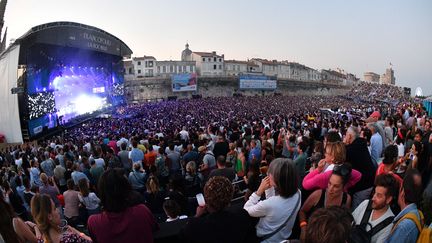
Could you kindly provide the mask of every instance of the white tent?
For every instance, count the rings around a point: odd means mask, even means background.
[[[0,55],[0,133],[5,135],[6,141],[8,143],[22,143],[23,140],[20,121],[18,99],[18,94],[12,94],[11,89],[17,87],[18,73],[18,64],[20,45],[13,45]]]

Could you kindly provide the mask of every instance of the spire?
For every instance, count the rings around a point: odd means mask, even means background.
[[[186,43],[185,48],[188,49],[189,49],[189,45],[190,44]]]
[[[4,51],[6,49],[6,45],[7,31],[7,27],[6,27],[1,43],[0,49],[0,53]]]
[[[1,0],[0,3],[0,37],[2,32],[4,24],[4,18],[7,2],[7,0]],[[7,28],[4,35],[4,36],[0,44],[0,53],[4,51],[6,46],[6,38]]]
[[[1,33],[4,23],[4,18],[7,2],[7,0],[1,0],[0,3],[0,33]]]

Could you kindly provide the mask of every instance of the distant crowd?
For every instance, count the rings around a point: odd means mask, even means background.
[[[0,150],[1,184],[0,209],[0,242],[248,242],[414,242],[422,240],[430,243],[432,214],[432,120],[418,103],[411,101],[398,87],[366,84],[357,85],[346,97],[287,96],[212,98],[158,102],[117,107],[109,118],[96,118],[67,130],[62,134],[35,142],[8,146]],[[400,102],[381,102],[392,99]]]

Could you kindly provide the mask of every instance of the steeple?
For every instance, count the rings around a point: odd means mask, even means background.
[[[184,61],[191,61],[192,59],[191,54],[192,56],[192,52],[189,48],[189,45],[186,41],[185,50],[182,51],[181,60]]]
[[[0,3],[0,37],[2,32],[4,24],[4,18],[7,2],[7,0],[1,0]],[[0,44],[0,53],[4,51],[6,46],[6,41],[7,27],[6,29]]]
[[[7,0],[1,0],[0,3],[0,33],[1,33],[4,23],[4,18],[7,2]]]
[[[6,48],[6,44],[7,32],[8,28],[6,27],[1,43],[0,48],[0,53],[3,52]]]

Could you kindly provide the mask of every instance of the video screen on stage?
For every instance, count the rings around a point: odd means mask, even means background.
[[[107,59],[98,56],[97,59],[85,58],[82,63],[77,60],[73,62],[67,63],[61,62],[50,57],[45,60],[43,55],[38,55],[33,65],[28,65],[26,72],[26,85],[29,132],[31,136],[37,135],[45,129],[53,128],[61,124],[65,124],[69,122],[74,118],[81,115],[93,113],[102,109],[124,104],[124,84],[121,62],[114,62],[111,58]]]
[[[173,92],[192,91],[196,91],[197,89],[197,77],[196,73],[193,73],[189,74],[177,74],[172,76],[172,90]]]
[[[277,87],[277,82],[275,77],[271,77],[260,75],[242,75],[240,76],[239,87],[240,89],[244,89],[263,90],[275,90]]]

